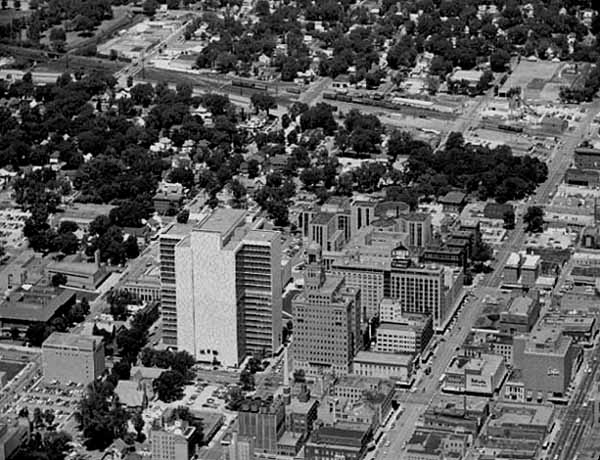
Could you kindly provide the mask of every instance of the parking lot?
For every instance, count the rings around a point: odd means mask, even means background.
[[[31,415],[37,407],[43,413],[48,410],[52,411],[55,417],[55,423],[58,429],[62,429],[66,421],[74,414],[78,407],[78,403],[81,398],[84,387],[80,384],[63,385],[55,382],[45,383],[43,379],[39,379],[30,386],[26,386],[24,394],[20,395],[14,405],[6,411],[6,415],[17,415],[22,409],[27,408]]]

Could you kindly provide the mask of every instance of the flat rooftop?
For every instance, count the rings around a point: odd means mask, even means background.
[[[223,235],[228,233],[233,229],[239,225],[246,215],[246,211],[237,209],[227,208],[217,208],[214,212],[198,225],[197,229],[203,231],[219,233]]]
[[[516,315],[527,315],[532,304],[533,304],[533,298],[525,296],[520,296],[513,299],[510,303],[508,309],[508,313]]]
[[[51,347],[70,348],[75,348],[81,350],[93,351],[97,344],[102,340],[101,337],[76,334],[69,333],[53,332],[46,340],[43,344],[43,348]]]
[[[500,402],[492,411],[497,417],[491,417],[489,422],[490,426],[497,425],[521,425],[548,426],[551,422],[555,408],[549,405],[536,405],[527,406],[522,404],[504,403]]]
[[[166,235],[173,236],[178,236],[182,237],[190,234],[190,233],[194,227],[194,223],[191,222],[183,224],[182,223],[174,222],[169,228],[166,232],[161,235],[166,237]]]
[[[403,354],[381,353],[365,351],[361,351],[355,356],[354,361],[356,362],[380,364],[384,364],[400,366],[409,366],[413,362],[414,358],[411,354]]]

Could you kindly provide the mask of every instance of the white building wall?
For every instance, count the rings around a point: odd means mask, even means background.
[[[215,232],[194,231],[190,236],[190,248],[176,247],[176,265],[178,340],[178,348],[190,352],[198,361],[211,361],[213,356],[225,366],[237,366],[238,359],[235,271],[235,252],[223,250],[221,246],[221,235]]]

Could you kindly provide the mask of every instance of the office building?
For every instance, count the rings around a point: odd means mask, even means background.
[[[65,384],[72,382],[86,385],[103,374],[105,367],[104,347],[100,336],[86,336],[77,334],[53,332],[42,345],[42,357],[43,373],[45,381],[51,381],[55,380]]]
[[[263,229],[264,218],[253,219],[244,210],[226,209],[217,209],[175,247],[175,264],[178,349],[187,351],[198,360],[208,362],[217,361],[227,366],[236,366],[249,354],[260,357],[269,356],[281,345],[281,316],[282,298],[281,275],[281,237],[279,232]]]
[[[534,400],[545,401],[565,395],[575,372],[575,367],[581,356],[581,350],[579,346],[573,343],[573,338],[563,335],[561,329],[548,325],[540,325],[527,335],[521,335],[514,338],[513,354],[514,358],[514,367],[520,371],[520,376],[526,400],[530,401]]]
[[[394,322],[381,322],[377,328],[376,341],[374,348],[376,352],[417,354],[422,352],[425,348],[433,335],[433,324],[430,316],[419,314],[407,314],[403,317],[395,318]]]
[[[165,424],[161,427],[153,428],[150,433],[150,437],[152,448],[152,460],[188,460],[194,455],[195,449],[194,437],[196,429],[185,421],[177,420],[172,423]]]
[[[426,213],[417,213],[413,212],[400,216],[399,220],[400,224],[400,231],[408,234],[408,243],[411,248],[421,248],[425,247],[430,243],[432,236],[432,228],[431,215]]]
[[[177,345],[177,319],[176,296],[175,267],[175,246],[187,236],[190,234],[193,226],[191,223],[187,224],[174,223],[166,232],[161,234],[159,244],[160,272],[160,293],[161,307],[162,329],[162,340],[165,345],[175,348]]]
[[[283,400],[279,397],[275,398],[271,397],[265,398],[247,398],[240,403],[238,411],[238,434],[240,438],[253,439],[254,449],[257,452],[271,453],[273,454],[277,453],[277,444],[285,429],[285,405]]]
[[[414,266],[410,264],[392,266],[390,277],[389,297],[399,301],[405,313],[415,313],[428,315],[432,317],[434,328],[443,329],[444,325],[448,320],[453,306],[461,291],[463,284],[463,273],[461,269],[452,269],[448,267],[425,265]]]
[[[292,306],[295,319],[293,349],[294,369],[303,369],[308,375],[317,375],[324,372],[348,373],[351,367],[352,359],[359,348],[361,340],[360,327],[360,294],[359,290],[345,286],[344,278],[325,274],[321,254],[321,248],[313,243],[307,250],[308,259],[304,275],[304,291],[294,299]]]
[[[443,266],[422,264],[416,265],[409,259],[397,256],[397,250],[389,250],[388,254],[375,257],[362,256],[360,252],[353,254],[349,252],[334,262],[331,272],[335,275],[344,277],[347,284],[361,290],[361,298],[366,300],[367,306],[363,308],[363,322],[379,313],[379,305],[385,297],[400,303],[403,313],[418,313],[432,316],[434,328],[441,329],[448,320],[453,306],[462,290],[463,282],[463,269]]]
[[[370,427],[366,426],[362,429],[358,427],[352,429],[324,426],[314,431],[305,447],[305,460],[330,460],[334,459],[361,460],[366,456],[368,444],[372,437],[372,432]]]
[[[333,275],[344,277],[346,285],[360,290],[362,311],[361,320],[364,324],[379,314],[379,306],[385,294],[386,278],[386,273],[390,271],[390,264],[394,257],[404,257],[408,254],[406,241],[407,235],[403,233],[367,229],[359,231],[347,245],[344,251],[333,260],[330,271]]]

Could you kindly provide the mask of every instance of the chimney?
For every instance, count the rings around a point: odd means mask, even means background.
[[[100,268],[100,251],[101,250],[97,249],[96,250],[94,253],[94,261],[97,268]]]

